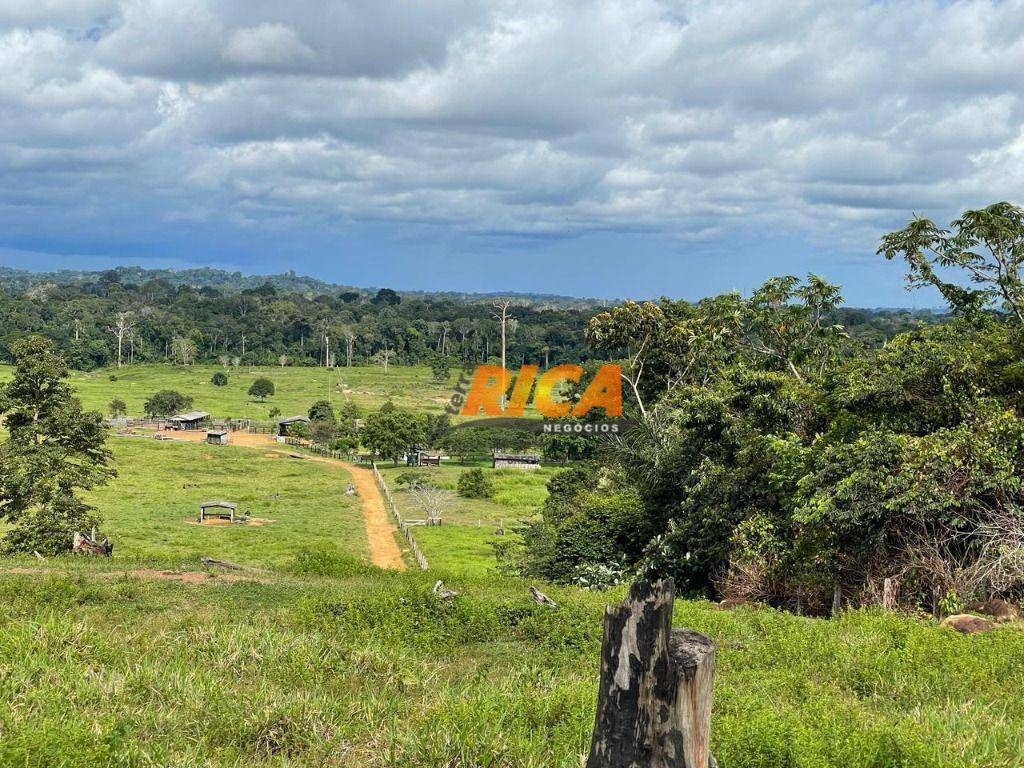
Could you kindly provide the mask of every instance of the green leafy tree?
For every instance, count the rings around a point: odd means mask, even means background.
[[[388,288],[381,288],[371,300],[374,305],[394,306],[399,305],[402,300],[400,295],[392,289]]]
[[[355,449],[358,445],[360,410],[354,401],[346,400],[339,409],[337,425],[338,434],[335,440],[339,442],[339,448],[344,450]]]
[[[486,456],[490,450],[491,442],[488,430],[472,427],[460,429],[453,429],[445,436],[442,445],[450,454],[459,458],[460,463],[464,463],[469,458]]]
[[[433,382],[442,383],[449,381],[450,377],[450,362],[448,358],[443,356],[436,356],[431,362],[431,369]]]
[[[743,326],[738,336],[742,344],[755,355],[788,371],[802,382],[809,372],[820,375],[828,364],[835,361],[841,341],[847,335],[842,326],[830,321],[831,316],[842,301],[839,287],[829,283],[816,275],[809,275],[804,284],[795,276],[774,277],[768,280],[746,301],[741,303],[739,318]]]
[[[3,550],[10,552],[62,553],[70,550],[74,531],[84,531],[99,523],[92,509],[77,497],[77,491],[91,489],[109,480],[116,473],[108,466],[111,456],[105,445],[106,432],[99,412],[84,412],[66,381],[67,368],[50,341],[37,337],[30,337],[12,345],[15,367],[12,379],[0,389],[0,414],[9,436],[0,447],[0,518],[11,526],[3,538]]]
[[[121,398],[113,398],[108,405],[108,410],[112,418],[119,418],[124,416],[128,410],[126,404]]]
[[[160,390],[145,401],[144,410],[148,417],[168,416],[177,414],[187,410],[192,407],[193,399],[173,390]]]
[[[221,371],[217,371],[219,372],[214,373],[211,379],[211,383],[215,386],[222,387],[227,385],[229,381],[227,374]]]
[[[325,422],[333,424],[336,420],[334,409],[329,401],[321,400],[314,403],[310,408],[308,412],[309,419],[313,422]]]
[[[383,405],[380,410],[367,416],[360,432],[360,440],[371,452],[380,457],[392,459],[396,465],[400,457],[424,441],[425,435],[424,417],[399,408],[388,402]]]
[[[275,395],[275,386],[270,379],[263,377],[259,377],[253,383],[248,390],[248,394],[252,397],[258,398],[261,401],[265,401],[267,397]]]
[[[1020,274],[1024,260],[1024,209],[1007,202],[999,202],[982,209],[966,211],[951,223],[951,229],[940,229],[931,219],[915,216],[904,229],[885,234],[878,250],[888,260],[901,256],[908,264],[908,288],[935,287],[957,313],[973,318],[986,307],[998,306],[1019,324],[1024,322],[1024,283]],[[946,276],[960,276],[959,283],[946,280]]]
[[[439,414],[427,414],[425,418],[425,436],[424,441],[427,446],[434,447],[439,447],[445,445],[454,428],[452,424],[450,415],[446,413]]]
[[[588,344],[596,350],[605,351],[622,350],[626,352],[626,360],[622,370],[622,377],[629,384],[641,414],[646,415],[646,408],[642,391],[644,373],[652,356],[656,354],[656,347],[664,342],[668,333],[665,315],[661,307],[651,302],[640,303],[628,301],[621,305],[594,317],[587,323],[586,336]]]

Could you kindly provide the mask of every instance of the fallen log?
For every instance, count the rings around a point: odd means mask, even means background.
[[[459,595],[457,591],[447,588],[442,580],[438,580],[433,587],[433,593],[443,600],[450,600]]]
[[[535,603],[542,605],[547,605],[552,608],[558,608],[558,603],[540,591],[535,587],[531,585],[530,589],[532,597]]]
[[[622,605],[606,608],[603,640],[598,704],[587,768],[714,768],[717,764],[710,752],[709,734],[716,646],[708,637],[688,629],[671,629],[675,584],[670,580],[634,583]]]

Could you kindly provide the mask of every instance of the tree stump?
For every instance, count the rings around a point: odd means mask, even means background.
[[[98,536],[94,527],[91,536],[78,532],[74,532],[72,545],[72,553],[77,554],[98,555],[108,557],[112,555],[113,545],[110,543],[109,538],[105,538],[103,542],[98,542]]]
[[[883,589],[882,606],[885,611],[894,611],[896,607],[896,596],[895,585],[892,578],[886,577],[883,581]]]
[[[654,583],[636,582],[622,605],[606,608],[597,713],[587,768],[708,768],[717,765],[710,753],[709,740],[715,656],[715,645],[708,637],[688,629],[671,630],[674,583],[670,579]]]

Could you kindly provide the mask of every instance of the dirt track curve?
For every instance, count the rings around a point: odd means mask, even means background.
[[[302,454],[304,459],[324,463],[344,469],[350,474],[362,504],[367,540],[372,563],[379,567],[400,570],[404,570],[406,566],[394,534],[396,530],[390,520],[380,491],[376,484],[371,470],[338,460],[312,455]],[[278,445],[271,435],[231,432],[228,443],[250,447],[272,447]],[[175,432],[172,439],[200,442],[205,440],[205,432]],[[288,457],[289,451],[276,449],[275,453]]]
[[[400,570],[404,570],[406,566],[394,534],[396,530],[388,516],[383,497],[375,481],[372,470],[334,459],[316,456],[306,456],[307,460],[316,461],[345,469],[351,476],[362,503],[367,539],[372,562],[379,567]]]

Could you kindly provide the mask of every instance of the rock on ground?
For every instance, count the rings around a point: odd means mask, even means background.
[[[948,627],[965,634],[971,634],[989,631],[995,628],[995,624],[991,621],[982,617],[969,614],[957,614],[946,617],[941,623],[942,626]]]

